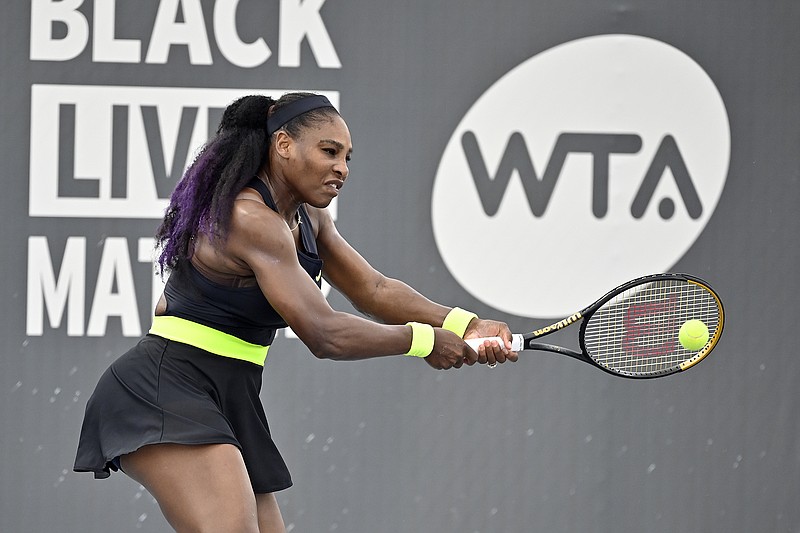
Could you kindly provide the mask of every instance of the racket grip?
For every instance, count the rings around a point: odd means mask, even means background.
[[[504,345],[503,339],[499,337],[485,337],[479,338],[465,339],[465,341],[473,350],[477,352],[480,345],[485,341],[497,341],[501,346]],[[523,346],[523,338],[522,334],[512,334],[512,346],[511,351],[517,352],[522,350]]]

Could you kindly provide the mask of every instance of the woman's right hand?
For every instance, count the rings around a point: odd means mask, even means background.
[[[478,354],[473,350],[459,337],[455,334],[447,330],[440,328],[434,328],[434,347],[432,353],[424,359],[432,368],[443,370],[454,368],[459,368],[465,363],[470,366],[478,362]]]

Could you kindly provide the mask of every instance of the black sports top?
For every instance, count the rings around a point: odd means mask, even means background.
[[[166,315],[179,317],[225,332],[253,344],[268,345],[274,340],[276,330],[287,326],[282,317],[274,310],[257,285],[246,287],[231,287],[211,281],[200,273],[191,263],[187,261],[188,265],[185,270],[173,272],[167,281],[164,292],[167,303]],[[305,209],[302,205],[299,210],[300,216],[301,249],[296,253],[300,264],[321,287],[321,273],[323,262],[318,256],[312,225]],[[246,185],[259,192],[267,206],[277,211],[275,204],[267,187],[260,179],[255,177]]]

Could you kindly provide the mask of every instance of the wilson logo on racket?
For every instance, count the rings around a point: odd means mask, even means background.
[[[661,357],[671,353],[675,346],[673,331],[678,331],[680,324],[676,325],[675,319],[678,301],[677,294],[667,294],[664,299],[630,304],[624,312],[623,326],[624,332],[622,343],[622,349],[630,358],[643,357]]]
[[[582,317],[581,313],[575,313],[575,314],[556,323],[541,329],[534,331],[535,336],[540,336],[565,327],[577,321]]]
[[[715,211],[726,180],[730,155],[730,131],[726,108],[712,80],[695,61],[678,49],[654,39],[630,35],[601,35],[569,42],[539,53],[502,76],[474,103],[453,132],[440,161],[432,193],[432,223],[436,244],[449,271],[463,288],[483,302],[511,314],[539,318],[565,316],[580,305],[585,294],[649,272],[670,270],[694,243]],[[495,253],[476,261],[476,246],[490,247]],[[531,280],[570,279],[569,284],[531,282]]]

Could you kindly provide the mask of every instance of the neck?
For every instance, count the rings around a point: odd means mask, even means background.
[[[263,168],[257,175],[266,185],[270,191],[278,213],[284,220],[291,231],[295,230],[301,223],[301,219],[299,211],[300,202],[295,201],[285,181],[279,178],[270,179]]]

